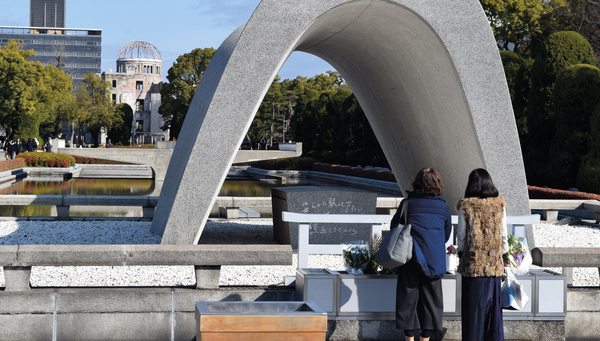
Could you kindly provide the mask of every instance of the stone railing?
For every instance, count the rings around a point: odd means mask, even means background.
[[[371,236],[375,237],[382,234],[382,224],[391,222],[393,215],[368,215],[320,214],[294,213],[292,212],[282,212],[282,220],[285,222],[291,222],[298,223],[298,268],[304,268],[308,267],[308,254],[342,254],[341,244],[326,244],[310,245],[309,240],[309,230],[311,224],[322,223],[360,223],[371,224]],[[524,225],[532,224],[536,224],[540,222],[540,216],[536,214],[535,215],[513,216],[507,216],[507,223],[510,228],[510,232],[520,237],[526,238]],[[458,216],[452,215],[452,225],[458,224]],[[453,234],[450,239],[453,240]]]
[[[175,266],[180,265],[193,265],[195,269],[197,288],[219,288],[220,267],[224,265],[291,265],[293,256],[291,246],[274,244],[262,245],[159,245],[135,244],[137,245],[0,245],[0,266],[4,267],[5,283],[5,291],[20,291],[29,290],[30,275],[32,266],[125,266],[140,265],[144,266],[159,265]]]
[[[596,223],[600,223],[600,201],[594,200],[570,199],[530,199],[530,208],[533,210],[542,210],[542,220],[551,221],[557,220],[559,210],[585,210],[595,212]]]
[[[600,276],[600,248],[590,248],[584,247],[580,248],[572,247],[559,248],[555,247],[538,247],[531,249],[533,264],[542,267],[559,267],[563,268],[563,274],[565,274],[567,278],[567,285],[573,285],[573,268],[578,267],[585,267],[598,268],[599,274]]]

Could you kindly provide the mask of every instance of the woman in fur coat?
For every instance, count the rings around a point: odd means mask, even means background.
[[[457,248],[460,259],[458,271],[462,276],[462,340],[484,341],[500,341],[504,340],[502,312],[501,278],[504,271],[504,267],[508,261],[508,248],[505,210],[506,204],[493,183],[490,175],[485,169],[475,169],[470,174],[464,198],[457,203],[458,217]]]

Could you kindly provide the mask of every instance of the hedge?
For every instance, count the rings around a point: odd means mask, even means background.
[[[0,172],[8,171],[9,170],[21,168],[26,167],[26,164],[24,159],[11,159],[13,160],[8,160],[0,162]]]
[[[17,158],[25,160],[26,165],[30,167],[52,167],[67,168],[72,166],[75,164],[75,160],[74,156],[61,154],[44,152],[29,152],[17,155]]]
[[[131,163],[109,160],[101,159],[86,157],[78,156],[74,156],[75,163],[80,164],[115,164],[120,165],[127,164],[131,164]]]
[[[598,194],[582,192],[575,191],[561,190],[532,186],[528,186],[529,199],[579,199],[600,200],[600,195]]]

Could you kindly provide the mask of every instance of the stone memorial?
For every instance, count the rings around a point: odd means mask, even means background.
[[[302,186],[296,187],[280,187],[271,189],[273,217],[273,228],[275,240],[283,244],[290,244],[294,249],[298,249],[298,224],[283,222],[281,212],[285,211],[297,213],[332,214],[376,214],[377,193],[364,190],[339,187]],[[359,240],[370,241],[371,230],[369,224],[311,224],[309,232],[309,244],[339,244],[350,241]]]
[[[529,214],[529,202],[526,180],[515,119],[502,64],[491,28],[478,0],[449,1],[445,0],[300,0],[294,1],[262,0],[247,23],[236,30],[225,40],[213,57],[198,86],[175,147],[157,207],[151,231],[162,236],[162,244],[189,244],[198,242],[220,188],[261,102],[278,71],[294,51],[310,53],[330,63],[343,77],[357,98],[384,152],[400,188],[407,189],[419,169],[432,166],[439,171],[445,183],[444,197],[451,207],[463,195],[469,173],[475,168],[487,168],[499,190],[508,202],[507,211],[509,215]]]

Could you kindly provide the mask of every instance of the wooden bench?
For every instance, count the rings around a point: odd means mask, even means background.
[[[29,281],[32,266],[128,266],[139,265],[143,266],[160,265],[174,266],[179,265],[194,265],[198,288],[217,288],[219,284],[220,267],[224,265],[291,265],[293,256],[291,246],[274,244],[246,245],[219,244],[215,245],[158,245],[137,244],[133,245],[0,245],[0,266],[4,267],[6,291],[30,290]]]
[[[573,285],[573,268],[578,267],[597,267],[600,275],[600,248],[588,248],[566,247],[562,248],[552,247],[536,247],[531,250],[533,264],[542,267],[559,267],[563,268],[563,274],[565,274],[567,278],[567,285]]]

